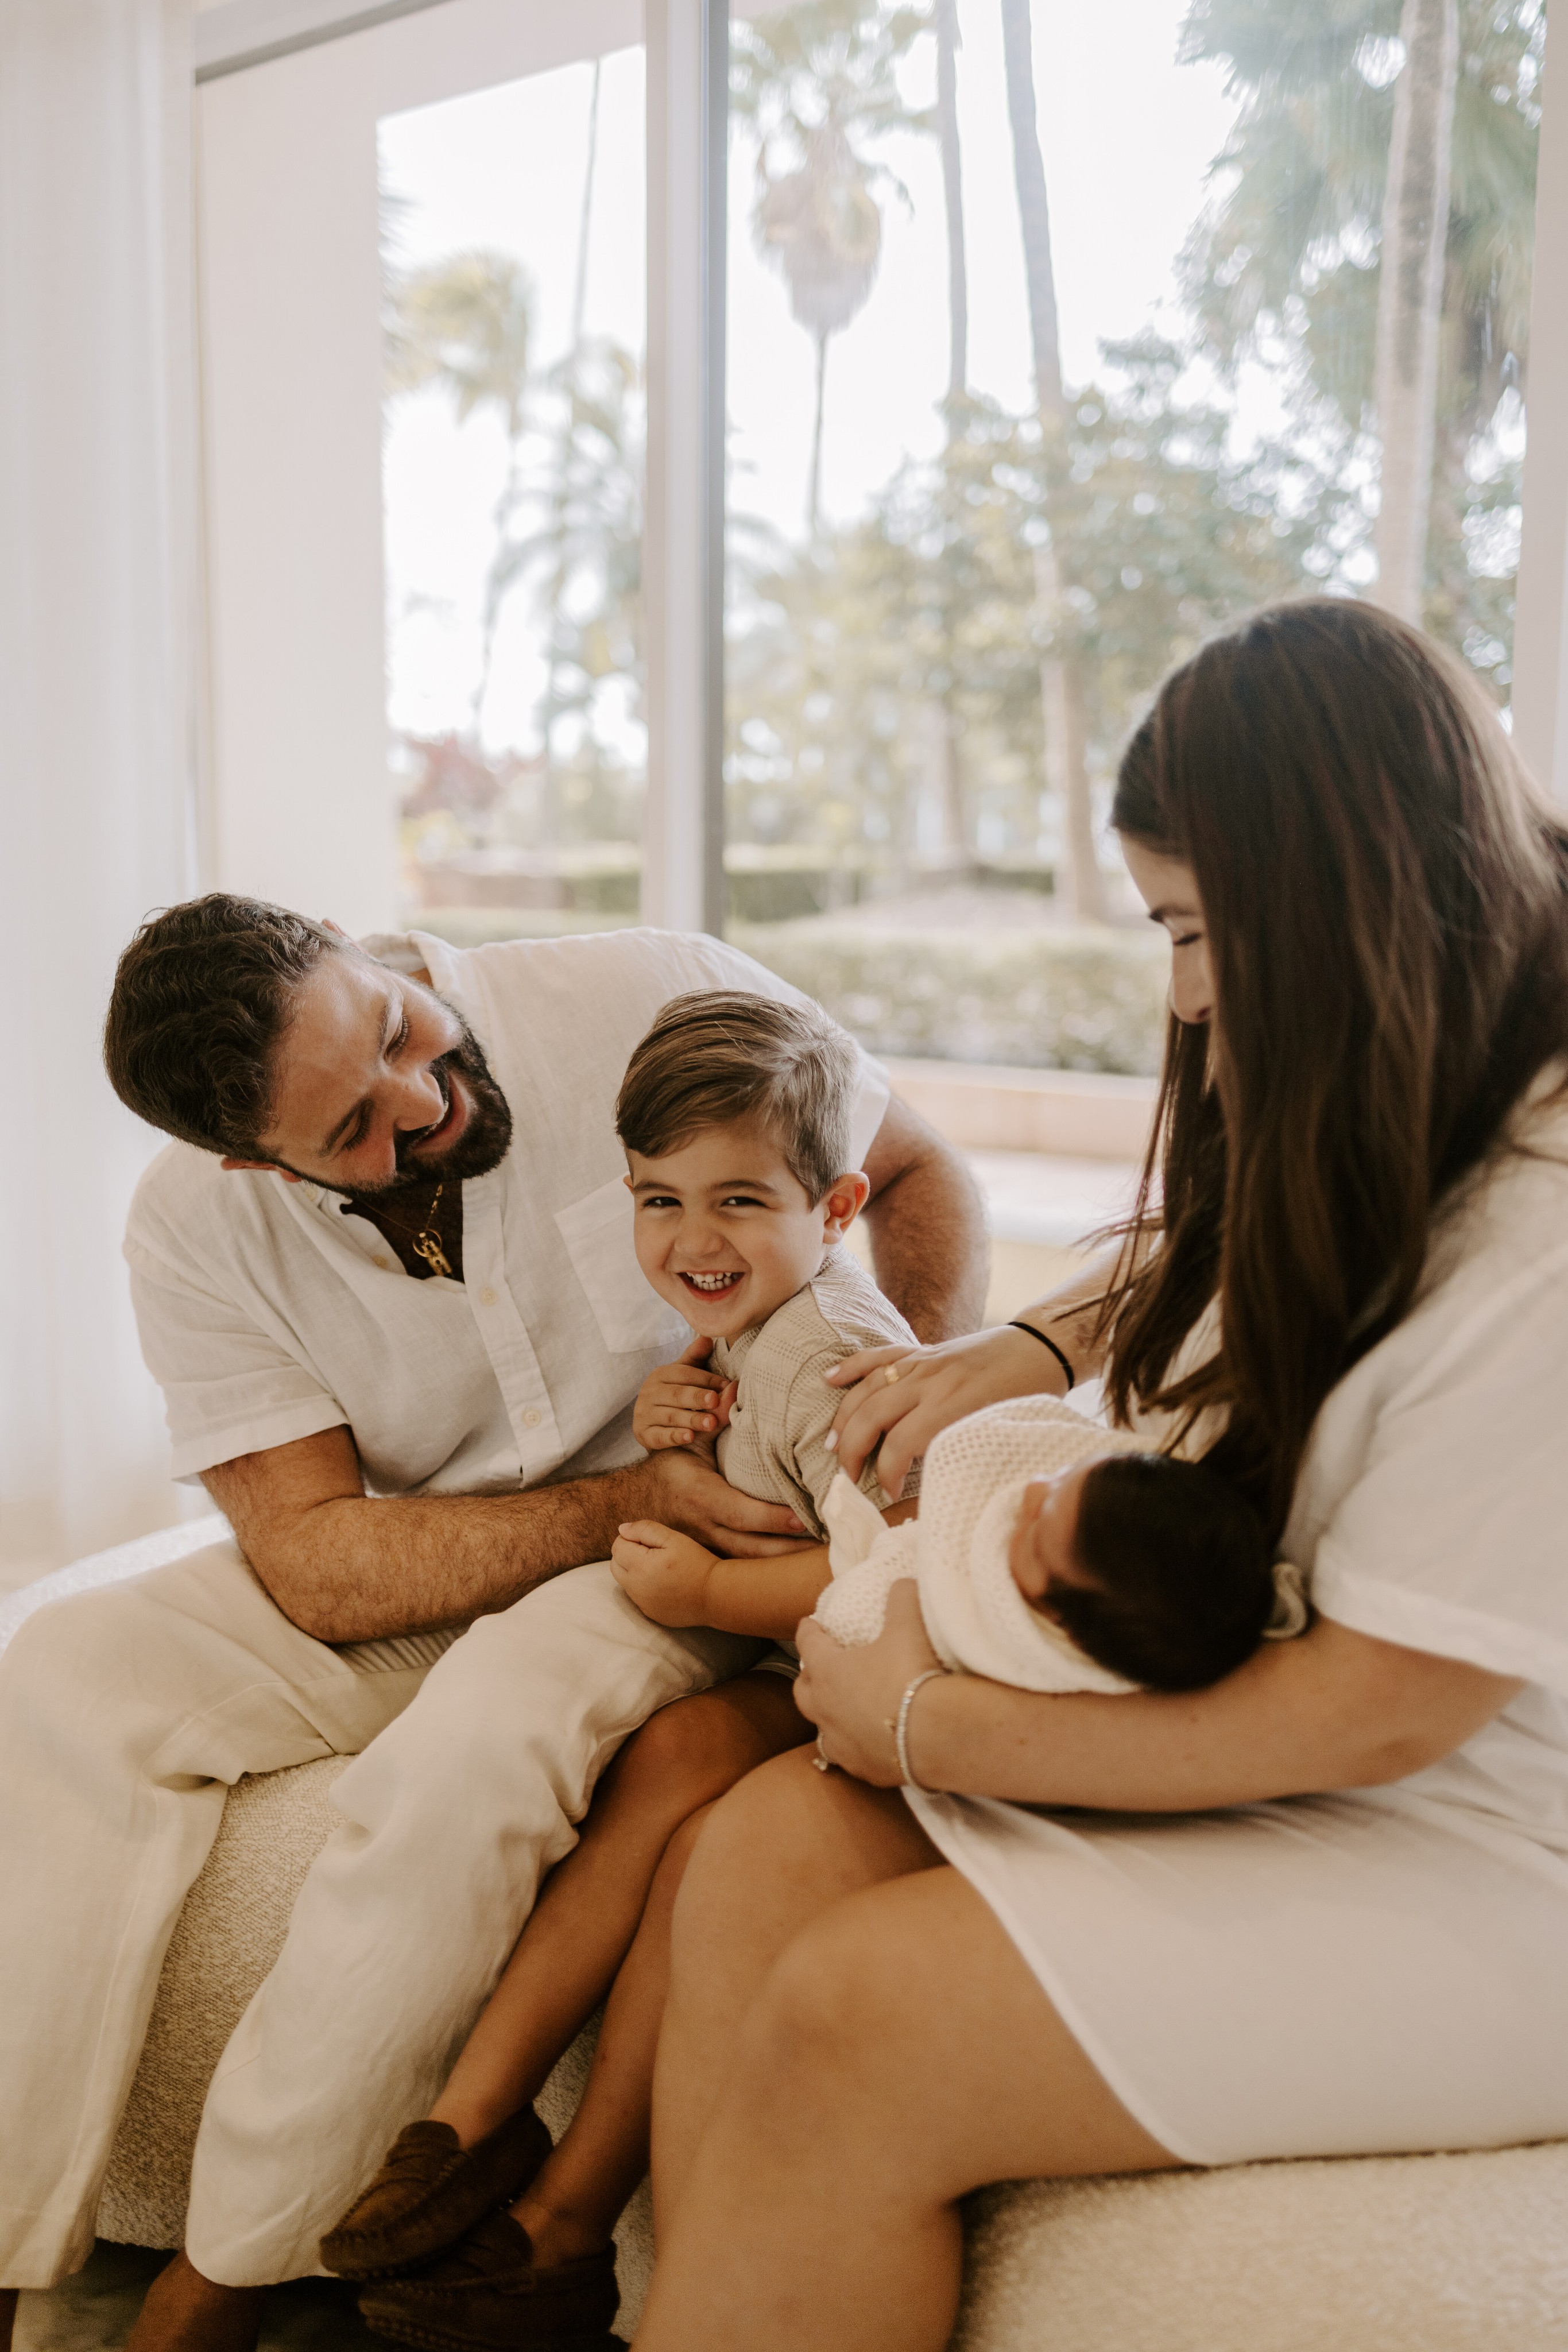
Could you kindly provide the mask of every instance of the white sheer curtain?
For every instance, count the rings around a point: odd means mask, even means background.
[[[126,1203],[153,1140],[116,1102],[102,1074],[98,1036],[117,952],[146,912],[196,887],[193,690],[196,602],[190,0],[0,0],[0,937],[5,940],[0,1119],[0,1583],[178,1517],[156,1391],[141,1363],[119,1250]]]

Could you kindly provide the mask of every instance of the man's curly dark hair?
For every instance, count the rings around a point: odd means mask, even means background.
[[[120,959],[105,1025],[103,1046],[106,1069],[118,1096],[135,1114],[163,1132],[212,1152],[243,1158],[265,1158],[259,1140],[269,1125],[276,1049],[289,1023],[295,992],[327,953],[341,951],[344,942],[322,925],[266,901],[218,892],[159,911],[143,923]]]

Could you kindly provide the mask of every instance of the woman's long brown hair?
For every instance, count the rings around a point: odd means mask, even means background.
[[[1170,1024],[1159,1104],[1134,1228],[1161,1237],[1152,1254],[1127,1247],[1106,1304],[1111,1407],[1124,1416],[1134,1400],[1192,1415],[1216,1405],[1228,1423],[1206,1458],[1246,1490],[1278,1536],[1318,1407],[1337,1380],[1406,1315],[1416,1289],[1438,1204],[1500,1138],[1511,1109],[1543,1069],[1568,1054],[1568,830],[1534,793],[1495,715],[1467,679],[1416,631],[1365,604],[1321,598],[1272,607],[1205,649],[1169,678],[1123,760],[1111,820],[1117,831],[1194,869],[1216,980],[1212,1028]],[[1216,1296],[1222,1336],[1218,1356],[1178,1380],[1169,1378],[1181,1343]],[[1163,1176],[1163,1209],[1150,1210],[1155,1171]]]

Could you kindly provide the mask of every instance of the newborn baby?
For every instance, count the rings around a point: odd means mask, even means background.
[[[1247,1659],[1265,1636],[1299,1633],[1308,1617],[1298,1570],[1272,1565],[1261,1522],[1243,1496],[1210,1470],[1145,1451],[1134,1437],[1097,1426],[1058,1400],[1039,1397],[1001,1402],[954,1425],[936,1438],[925,1459],[919,1518],[889,1529],[870,1500],[841,1474],[824,1502],[833,1580],[816,1603],[815,1619],[841,1643],[862,1644],[881,1633],[889,1587],[901,1577],[915,1577],[927,1635],[946,1666],[1040,1692],[1198,1689],[1218,1680]]]

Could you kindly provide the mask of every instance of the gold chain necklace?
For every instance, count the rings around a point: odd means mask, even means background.
[[[437,1186],[423,1224],[416,1234],[411,1234],[405,1226],[402,1230],[413,1254],[422,1259],[435,1276],[452,1277],[453,1269],[443,1247],[436,1215],[444,1187],[444,1179]]]

